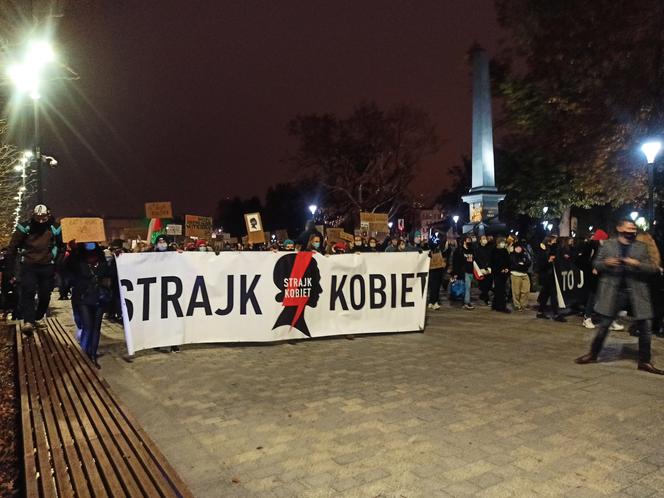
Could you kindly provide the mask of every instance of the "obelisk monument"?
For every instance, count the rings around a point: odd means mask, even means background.
[[[472,187],[467,195],[463,196],[462,200],[469,204],[470,214],[470,223],[464,226],[464,233],[477,228],[482,232],[486,225],[495,225],[500,224],[498,217],[498,205],[506,195],[498,193],[495,183],[493,137],[489,65],[488,57],[485,51],[480,48],[475,48],[472,52],[473,83],[472,130]]]

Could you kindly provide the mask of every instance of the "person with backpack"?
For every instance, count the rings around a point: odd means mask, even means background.
[[[37,322],[44,317],[48,309],[55,282],[55,263],[59,249],[62,245],[61,227],[56,225],[49,209],[43,203],[34,207],[32,216],[29,220],[17,224],[9,246],[7,256],[10,263],[19,258],[20,286],[20,307],[24,324],[20,330],[28,336],[33,334]],[[12,275],[12,279],[16,279],[16,275]],[[11,263],[9,269],[14,267]]]

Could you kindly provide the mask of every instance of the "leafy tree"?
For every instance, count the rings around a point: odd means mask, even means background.
[[[497,159],[498,183],[509,194],[508,201],[519,211],[538,217],[544,205],[559,214],[568,213],[571,206],[588,207],[607,203],[616,206],[645,197],[646,189],[645,162],[637,147],[646,136],[662,133],[664,120],[664,3],[658,0],[495,0],[499,21],[511,36],[500,59],[493,65],[494,89],[502,99],[503,156]]]
[[[408,199],[408,187],[424,157],[434,153],[438,148],[438,140],[434,126],[427,112],[405,105],[399,105],[386,110],[379,109],[375,103],[364,103],[356,108],[348,117],[339,117],[332,114],[299,115],[288,123],[288,132],[300,142],[297,151],[291,160],[300,175],[320,185],[325,199],[326,216],[333,218],[339,217],[347,220],[360,211],[376,211],[392,213]]]

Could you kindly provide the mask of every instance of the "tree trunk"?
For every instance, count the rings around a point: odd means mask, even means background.
[[[559,235],[562,237],[569,237],[571,234],[571,206],[568,206],[562,211],[559,226]]]

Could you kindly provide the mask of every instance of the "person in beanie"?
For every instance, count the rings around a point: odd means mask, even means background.
[[[17,224],[9,246],[7,256],[10,263],[7,268],[14,269],[13,264],[19,253],[20,271],[20,306],[24,324],[21,329],[24,334],[29,335],[33,333],[37,321],[44,317],[49,307],[51,294],[54,288],[55,280],[55,263],[59,250],[62,245],[61,227],[56,225],[49,209],[44,204],[39,204],[34,209],[31,219]]]
[[[652,262],[646,245],[636,240],[637,228],[632,220],[626,219],[619,222],[617,228],[618,238],[607,241],[600,249],[594,264],[600,275],[595,311],[602,316],[597,333],[591,344],[590,352],[576,359],[577,364],[595,363],[602,349],[611,324],[619,311],[629,304],[640,333],[638,340],[639,348],[638,369],[653,374],[664,375],[664,370],[656,369],[651,361],[651,320],[654,314],[650,297],[649,278],[659,270]]]

